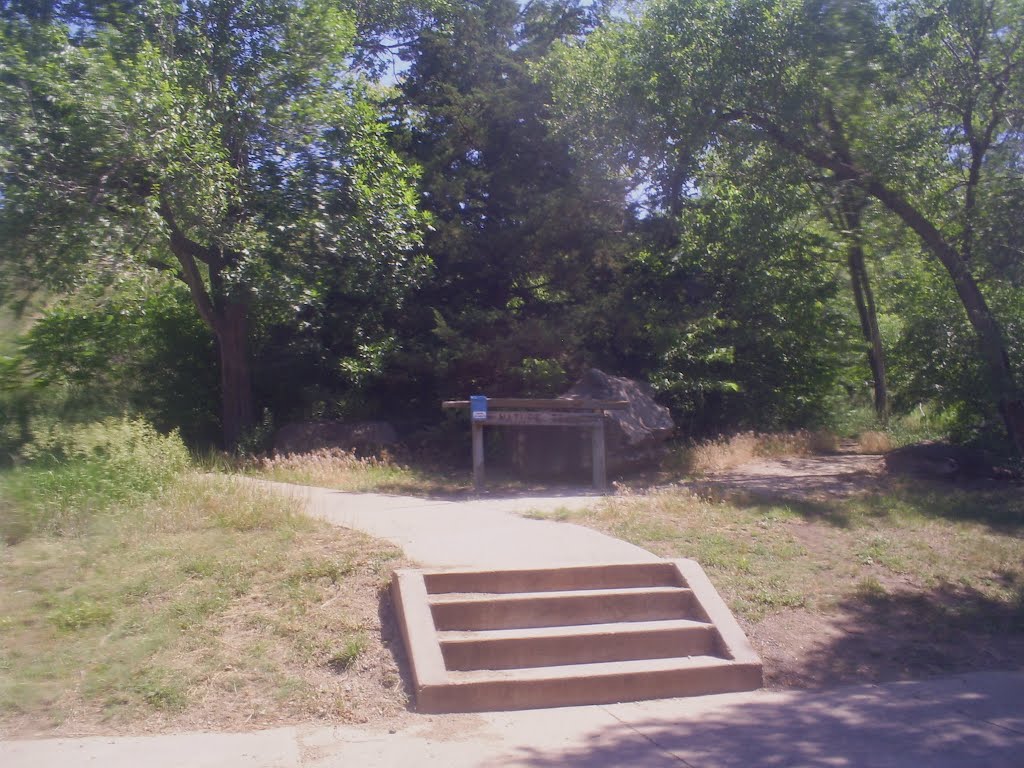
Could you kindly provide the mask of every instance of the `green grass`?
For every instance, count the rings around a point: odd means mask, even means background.
[[[20,335],[29,329],[32,323],[32,310],[19,314],[9,306],[0,306],[0,355],[12,354],[17,351],[17,340]]]
[[[925,593],[942,590],[962,590],[1013,611],[1024,595],[1024,498],[1017,487],[977,491],[934,488],[897,487],[890,492],[821,503],[775,500],[737,502],[704,500],[682,489],[610,498],[597,509],[572,513],[568,519],[598,528],[665,557],[688,557],[699,561],[732,607],[743,619],[754,624],[777,612],[797,607],[825,614],[856,595],[903,590]]]
[[[956,423],[955,413],[940,411],[932,405],[919,405],[905,413],[891,415],[884,423],[880,420],[872,407],[866,405],[854,408],[837,409],[831,419],[831,426],[840,438],[855,438],[864,433],[877,432],[885,434],[894,448],[932,440],[947,440]]]
[[[145,422],[126,419],[108,419],[97,423],[67,426],[56,423],[33,424],[33,441],[21,449],[24,465],[0,473],[0,536],[9,544],[39,533],[71,535],[97,516],[161,491],[189,465],[188,453],[177,434],[161,435]]]
[[[381,596],[392,568],[401,565],[399,551],[360,534],[327,526],[300,513],[293,501],[259,490],[239,479],[179,472],[142,492],[136,487],[112,491],[74,461],[0,471],[0,521],[7,539],[0,547],[0,726],[8,734],[68,733],[193,726],[237,728],[321,718],[362,718],[403,710],[405,701],[391,655],[382,649],[378,629]],[[362,676],[354,694],[350,675]]]

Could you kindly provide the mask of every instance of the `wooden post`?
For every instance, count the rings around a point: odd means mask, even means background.
[[[592,428],[592,454],[593,484],[596,490],[604,490],[607,484],[606,475],[606,465],[605,442],[604,420],[602,415],[598,424]]]
[[[472,425],[472,454],[473,476],[474,490],[479,491],[483,488],[485,475],[484,453],[483,430],[483,424],[475,422]]]

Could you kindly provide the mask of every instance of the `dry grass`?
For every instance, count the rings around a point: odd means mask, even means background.
[[[1024,538],[969,517],[963,492],[950,509],[961,508],[962,520],[931,515],[939,500],[909,490],[820,503],[779,500],[736,502],[707,500],[682,489],[611,497],[601,508],[574,516],[665,557],[693,557],[709,568],[739,614],[756,621],[777,606],[801,605],[824,611],[854,592],[862,581],[873,578],[887,585],[916,585],[927,589],[949,583],[972,587],[990,598],[1007,602],[1016,596],[1014,584],[1024,584]],[[1009,491],[1001,499],[1008,517],[1018,516],[1024,526],[1024,502]],[[975,502],[990,505],[999,502],[989,497]],[[1010,579],[991,579],[995,573],[1012,575]]]
[[[422,495],[445,495],[464,491],[469,487],[465,477],[457,479],[414,469],[397,461],[385,452],[380,457],[360,457],[351,452],[335,448],[327,448],[303,454],[291,454],[274,457],[261,457],[247,462],[240,468],[243,472],[272,480],[353,492],[375,492]]]
[[[834,452],[838,446],[838,439],[830,433],[822,431],[802,431],[788,433],[763,434],[748,432],[695,444],[679,449],[669,461],[673,468],[686,474],[696,475],[730,470],[758,459],[785,456],[803,456]]]
[[[890,451],[895,447],[889,435],[883,432],[875,431],[867,431],[860,434],[857,439],[857,453],[869,455],[878,455],[886,453]]]
[[[639,545],[663,557],[686,557],[698,560],[739,618],[766,662],[768,679],[774,685],[809,685],[909,677],[967,669],[1019,665],[1024,644],[1024,496],[1018,487],[977,491],[947,488],[900,487],[886,493],[822,502],[784,500],[710,501],[681,489],[614,497],[598,508],[562,516]]]
[[[293,503],[228,478],[188,475],[146,504],[110,509],[72,537],[37,535],[0,550],[0,727],[5,735],[58,735],[198,729],[247,729],[308,720],[364,722],[405,712],[406,696],[395,660],[382,642],[381,603],[391,569],[404,565],[397,550],[358,533],[333,528],[300,514]]]

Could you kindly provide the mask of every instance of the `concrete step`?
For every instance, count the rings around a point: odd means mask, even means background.
[[[428,712],[476,711],[571,705],[749,690],[761,686],[761,663],[728,610],[698,565],[691,560],[655,563],[498,571],[395,571],[392,587],[402,632],[407,645],[419,711]]]
[[[535,592],[508,594],[456,593],[430,596],[430,604],[437,630],[481,630],[661,620],[691,616],[693,591],[683,587],[666,586],[615,589],[582,589],[570,591]]]
[[[460,671],[509,669],[701,655],[715,653],[717,637],[712,624],[685,620],[628,622],[468,632],[437,632],[446,669]]]
[[[450,571],[427,572],[424,576],[428,592],[433,595],[445,593],[469,592],[492,593],[517,593],[590,589],[622,589],[634,587],[683,586],[678,570],[668,561],[633,564],[615,564],[592,566],[499,570],[482,572]]]
[[[417,709],[425,713],[491,711],[498,702],[502,710],[597,704],[674,697],[703,695],[756,689],[762,685],[761,663],[737,663],[710,654],[679,658],[652,659],[497,670],[451,671],[445,685],[424,687],[417,694]]]

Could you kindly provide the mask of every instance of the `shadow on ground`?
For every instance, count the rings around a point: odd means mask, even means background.
[[[785,478],[773,491],[756,485],[748,486],[728,478],[700,481],[692,484],[693,490],[701,496],[766,510],[783,506],[806,519],[844,528],[851,527],[855,518],[870,518],[883,519],[898,515],[974,522],[987,526],[995,532],[1014,535],[1024,532],[1024,487],[1020,483],[994,480],[968,484],[945,480],[926,480],[916,481],[872,479],[869,486],[860,492],[829,498],[799,492],[802,477]]]
[[[657,704],[618,705],[609,708],[623,726],[600,730],[575,749],[551,751],[523,747],[515,756],[516,764],[535,766],[703,766],[727,767],[843,765],[946,768],[953,766],[1019,767],[1024,743],[1024,717],[1016,703],[1024,704],[1020,677],[987,678],[984,686],[969,678],[947,680],[929,687],[912,683],[878,689],[870,686],[840,689],[813,696],[786,694],[699,710],[699,715],[671,720],[658,714]]]
[[[397,668],[402,688],[406,698],[406,711],[415,712],[415,691],[410,666],[389,584],[389,586],[379,592],[378,613],[381,630],[381,640],[386,650],[392,655]]]
[[[927,591],[899,591],[846,598],[828,615],[817,615],[798,611],[769,618],[752,630],[765,663],[766,683],[775,688],[823,688],[841,684],[925,679],[952,674],[997,669],[1024,669],[1024,584],[1017,575],[1003,574],[1012,597],[1003,602],[967,587],[946,585]],[[777,632],[790,639],[801,636],[796,632],[801,626],[808,641],[807,647],[772,643],[771,638]]]

